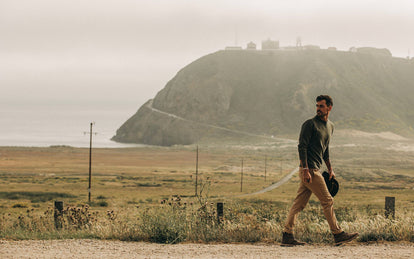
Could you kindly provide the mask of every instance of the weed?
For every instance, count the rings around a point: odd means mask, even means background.
[[[142,233],[142,238],[145,240],[158,243],[167,243],[171,244],[178,243],[186,239],[186,218],[185,213],[182,213],[182,211],[174,206],[164,206],[145,211],[142,216],[142,222],[140,225],[140,229]]]
[[[77,207],[67,207],[56,217],[53,209],[47,209],[44,213],[40,213],[34,209],[26,209],[26,212],[18,215],[7,213],[0,214],[0,238],[11,238],[18,239],[37,238],[35,239],[94,237],[94,238],[145,241],[170,244],[182,242],[241,242],[280,241],[281,235],[288,210],[267,206],[257,206],[256,202],[251,205],[238,202],[232,202],[226,203],[222,221],[218,223],[215,203],[209,202],[196,206],[193,202],[177,196],[161,202],[162,204],[118,211],[110,210],[102,214],[97,211],[91,211],[88,205]],[[374,241],[410,241],[414,240],[413,225],[413,212],[406,211],[396,214],[395,220],[388,219],[380,215],[368,215],[363,211],[358,211],[342,208],[337,208],[338,214],[341,218],[340,225],[346,231],[356,231],[360,232],[359,242]],[[301,240],[311,243],[332,243],[332,234],[320,208],[309,206],[301,215],[295,227],[295,233]]]

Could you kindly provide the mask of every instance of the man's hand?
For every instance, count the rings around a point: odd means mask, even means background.
[[[303,168],[302,181],[306,183],[312,183],[312,178],[308,168]]]
[[[335,174],[332,168],[330,171],[329,169],[329,180],[332,180],[330,179],[335,178]]]

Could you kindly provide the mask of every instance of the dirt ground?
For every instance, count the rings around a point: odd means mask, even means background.
[[[138,242],[104,241],[99,240],[41,240],[19,241],[8,241],[0,240],[0,258],[240,258],[357,258],[414,258],[414,243],[380,243],[366,244],[352,243],[340,247],[328,246],[307,246],[291,248],[287,247],[282,247],[277,244],[191,244],[166,245]]]

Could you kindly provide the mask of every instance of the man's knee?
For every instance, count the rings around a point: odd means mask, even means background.
[[[299,204],[297,207],[297,212],[299,212],[303,211],[306,206],[306,204]]]
[[[294,204],[292,208],[292,211],[293,209],[294,213],[298,213],[302,211],[303,211],[306,206],[306,204]]]
[[[327,198],[323,200],[321,200],[321,204],[323,208],[324,209],[332,207],[334,202],[332,197],[328,197],[330,198]]]

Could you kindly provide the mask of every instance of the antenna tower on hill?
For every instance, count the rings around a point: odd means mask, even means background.
[[[301,37],[297,37],[296,42],[296,48],[300,50],[301,48],[302,50],[302,44]]]

